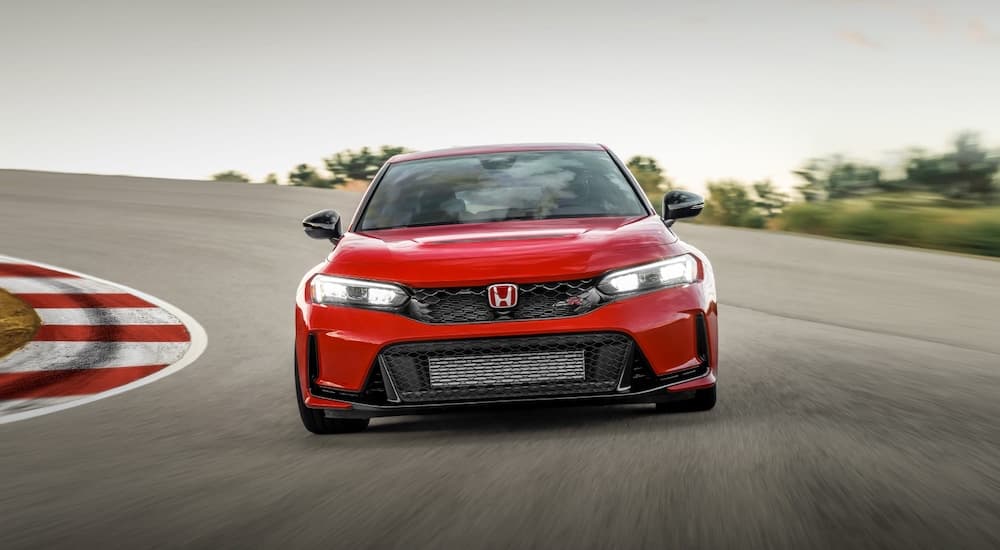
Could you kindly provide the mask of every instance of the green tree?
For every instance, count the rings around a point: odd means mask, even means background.
[[[805,182],[797,188],[807,202],[813,202],[830,199],[839,199],[862,195],[876,191],[881,187],[881,172],[878,167],[850,161],[839,155],[835,155],[828,158],[812,159],[799,169],[792,172]]]
[[[971,132],[963,132],[954,140],[954,150],[940,155],[929,155],[917,150],[907,163],[906,172],[908,181],[949,198],[991,202],[997,191],[997,177],[1000,170],[1000,156],[987,150],[980,145],[979,135]]]
[[[769,179],[752,184],[753,189],[757,199],[754,204],[767,218],[772,218],[781,212],[784,207],[788,204],[789,200],[788,195],[778,190]]]
[[[267,175],[264,181],[265,184],[269,184],[273,185],[278,184],[278,178],[276,174],[272,172]]]
[[[323,160],[327,169],[332,175],[332,181],[337,184],[343,183],[349,180],[370,180],[384,163],[391,157],[409,151],[405,147],[384,145],[375,152],[368,147],[363,147],[357,151],[351,150],[340,151]]]
[[[664,171],[653,157],[637,155],[630,158],[627,163],[627,166],[642,188],[647,194],[654,195],[660,194],[673,188],[673,182],[666,176]]]
[[[304,163],[297,166],[294,170],[289,173],[289,184],[296,186],[300,186],[326,188],[332,187],[334,183],[321,177],[315,169],[309,165]]]
[[[245,174],[232,170],[221,172],[212,175],[213,181],[247,183],[251,181]]]
[[[757,210],[755,202],[746,186],[736,180],[723,180],[707,183],[708,195],[703,216],[708,221],[722,225],[760,228],[765,225],[765,219]]]
[[[411,150],[405,147],[399,146],[392,146],[384,145],[380,147],[378,155],[382,162],[383,163],[393,156],[409,152],[411,152]]]

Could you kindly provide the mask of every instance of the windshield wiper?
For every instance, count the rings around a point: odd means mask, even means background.
[[[499,218],[492,221],[509,221],[526,220],[545,219],[532,215],[520,215],[518,216],[508,216],[501,218]]]
[[[435,222],[431,222],[408,224],[393,226],[389,226],[366,229],[366,231],[385,230],[403,228],[414,228],[434,226],[456,225],[466,223],[461,221],[439,221]]]

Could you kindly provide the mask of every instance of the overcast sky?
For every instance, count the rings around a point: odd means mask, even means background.
[[[88,1],[0,0],[0,167],[193,178],[203,178],[223,169],[239,169],[259,178],[272,171],[284,174],[298,162],[314,163],[335,150],[387,143],[422,149],[477,143],[566,140],[604,142],[624,156],[640,153],[656,156],[679,183],[698,189],[704,180],[725,177],[791,182],[788,172],[807,157],[837,152],[879,160],[909,144],[940,148],[960,129],[980,130],[991,145],[1000,145],[1000,0],[977,0],[629,1],[338,1]]]

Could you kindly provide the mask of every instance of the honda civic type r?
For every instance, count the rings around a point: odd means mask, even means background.
[[[362,431],[372,417],[416,414],[515,403],[574,404],[654,403],[660,411],[705,411],[715,406],[718,351],[716,290],[711,264],[699,250],[679,240],[671,228],[676,219],[698,215],[705,203],[697,194],[676,190],[665,193],[661,218],[626,167],[609,149],[599,145],[551,144],[489,146],[404,154],[393,157],[378,171],[346,232],[337,213],[326,209],[302,221],[308,236],[333,241],[333,252],[303,278],[296,299],[295,383],[301,420],[314,434]]]

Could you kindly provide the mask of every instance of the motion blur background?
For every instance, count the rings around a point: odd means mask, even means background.
[[[207,328],[210,349],[191,368],[140,390],[54,415],[0,427],[0,547],[281,545],[569,547],[1000,547],[998,282],[1000,241],[1000,2],[982,0],[624,1],[173,2],[2,0],[0,15],[0,252],[77,269],[148,291],[185,309]],[[325,246],[302,238],[296,222],[310,211],[332,206],[348,217],[377,167],[396,151],[525,140],[604,142],[626,160],[655,204],[670,187],[706,193],[706,212],[676,232],[711,256],[720,282],[723,397],[711,414],[664,418],[634,408],[378,420],[367,435],[322,440],[302,434],[291,398],[291,297],[300,274],[323,257]],[[939,250],[928,251],[797,236],[768,229]]]
[[[651,2],[507,2],[502,5],[434,0],[416,3],[314,2],[7,2],[0,23],[1,167],[198,179],[216,177],[325,187],[366,179],[393,151],[479,143],[561,140],[603,142],[628,158],[654,199],[669,185],[712,194],[705,221],[730,225],[768,227],[1000,256],[998,210],[984,208],[995,200],[1000,139],[1000,75],[1000,4],[983,0],[937,1],[868,0]],[[787,201],[812,202],[785,209]]]

